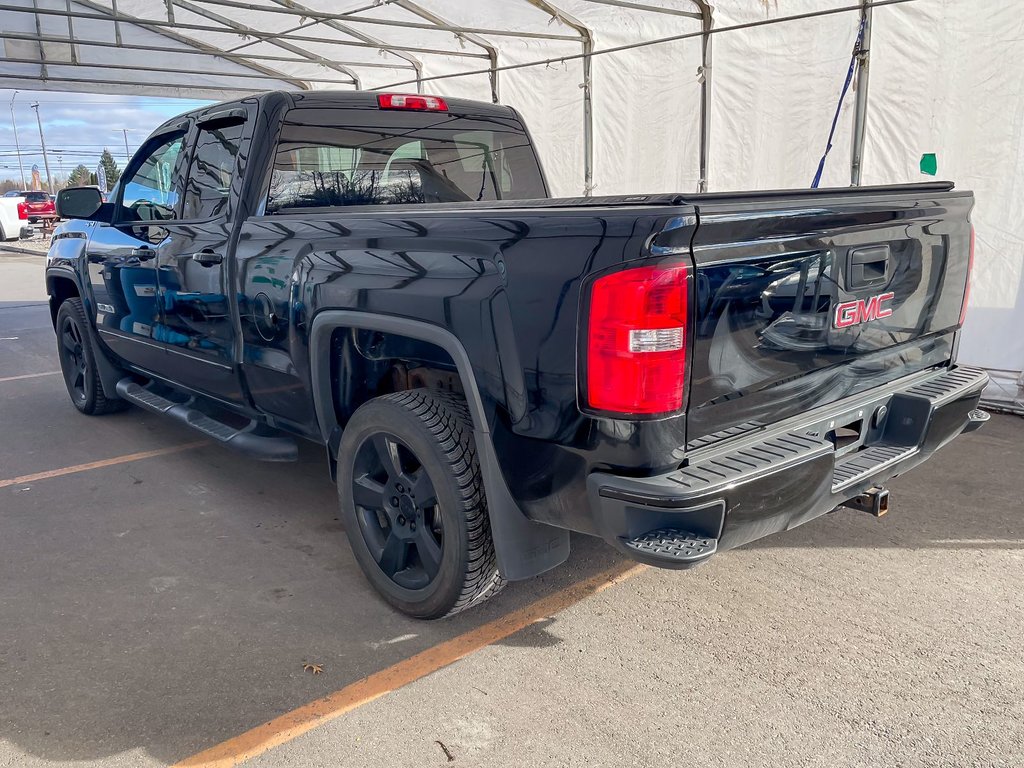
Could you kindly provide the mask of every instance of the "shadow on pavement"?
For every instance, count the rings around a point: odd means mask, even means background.
[[[611,567],[618,556],[601,542],[577,537],[570,563],[534,581],[512,584],[490,603],[448,620],[421,623],[401,617],[377,598],[356,566],[336,514],[334,492],[320,451],[312,445],[294,465],[259,465],[212,447],[0,490],[0,692],[0,763],[9,749],[49,761],[98,759],[137,749],[162,763],[174,762],[559,589]],[[70,440],[86,440],[90,420],[69,414]],[[182,430],[157,424],[169,444],[184,442]],[[315,676],[302,671],[304,662],[321,664],[325,673]],[[47,463],[59,466],[59,446],[53,446]]]
[[[393,612],[375,596],[355,564],[336,514],[336,501],[321,449],[305,445],[297,465],[258,464],[211,446],[0,490],[0,763],[99,759],[135,750],[139,758],[170,764],[620,562],[618,555],[601,541],[575,536],[570,563],[536,580],[512,584],[492,602],[449,620],[417,623]],[[1021,450],[1024,420],[997,416],[985,429],[955,442],[923,466],[892,483],[893,511],[882,521],[846,510],[749,546],[753,548],[1023,548]],[[9,384],[0,394],[0,479],[196,439],[184,429],[136,411],[97,421],[80,416],[68,404],[58,377]],[[51,330],[0,358],[47,371]],[[556,632],[533,631],[501,641],[526,653],[559,644]],[[317,677],[302,671],[306,661],[324,666]],[[557,615],[536,626],[543,630],[558,622]],[[44,330],[49,317],[41,314],[34,321]]]
[[[977,432],[959,438],[942,449],[923,464],[891,482],[890,513],[881,519],[849,509],[842,509],[792,530],[746,545],[748,549],[816,547],[871,548],[1024,549],[1024,419],[1007,415],[994,415],[990,423]]]

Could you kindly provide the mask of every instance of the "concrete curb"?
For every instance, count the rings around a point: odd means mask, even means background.
[[[5,243],[0,243],[0,253],[4,252],[8,252],[19,255],[31,255],[45,257],[47,253],[8,245]]]

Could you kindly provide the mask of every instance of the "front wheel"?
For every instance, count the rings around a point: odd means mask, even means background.
[[[57,348],[62,372],[71,401],[80,412],[89,415],[99,415],[122,410],[129,404],[118,398],[108,398],[103,391],[96,362],[97,356],[102,353],[94,348],[88,333],[87,320],[81,298],[67,298],[60,306],[56,319]]]
[[[465,400],[450,394],[421,389],[386,395],[367,402],[357,410],[343,432],[338,459],[338,492],[345,529],[358,563],[374,587],[393,607],[415,618],[433,619],[456,613],[495,595],[505,584],[497,568],[484,491]]]

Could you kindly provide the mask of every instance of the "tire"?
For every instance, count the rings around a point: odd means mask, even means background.
[[[130,404],[119,398],[108,398],[103,391],[96,362],[99,351],[94,349],[88,330],[88,323],[81,298],[67,298],[61,305],[56,316],[57,350],[65,383],[73,405],[81,412],[87,415],[101,415],[122,410]]]
[[[458,613],[493,596],[506,584],[498,572],[482,480],[470,421],[464,399],[448,393],[419,389],[381,396],[359,407],[343,431],[339,450],[337,480],[342,519],[355,557],[370,582],[386,601],[405,614],[419,619],[434,619]]]

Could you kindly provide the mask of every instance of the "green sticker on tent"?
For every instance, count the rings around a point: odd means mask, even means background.
[[[934,176],[937,174],[937,157],[935,153],[926,153],[922,155],[920,162],[920,169],[923,174]]]

